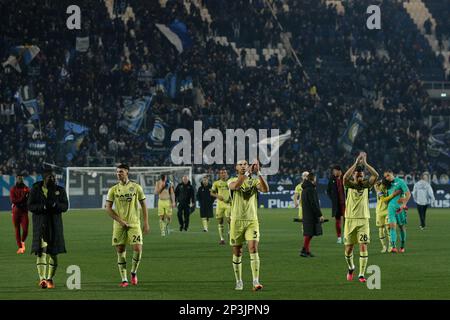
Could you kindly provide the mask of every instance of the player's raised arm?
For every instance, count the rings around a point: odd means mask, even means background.
[[[343,177],[344,185],[348,183],[350,180],[353,174],[356,169],[356,168],[359,163],[359,162],[362,158],[362,154],[360,154],[356,159],[354,164],[347,170]]]
[[[260,182],[257,186],[258,191],[265,193],[269,191],[269,187],[268,184],[262,175],[260,171],[260,165],[258,159],[257,161],[256,159],[252,165],[254,171],[256,171]]]
[[[362,155],[362,160],[363,164],[368,170],[371,175],[369,178],[369,182],[370,186],[373,186],[376,182],[379,176],[378,172],[371,166],[367,163],[367,155],[368,154],[364,153]]]
[[[249,166],[246,160],[239,160],[237,164],[236,169],[238,173],[238,177],[236,181],[233,181],[228,184],[229,189],[232,190],[239,190],[242,185],[246,179],[247,178],[252,174],[253,166]]]

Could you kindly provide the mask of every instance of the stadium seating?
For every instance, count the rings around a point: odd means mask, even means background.
[[[192,77],[195,88],[172,96],[158,92],[143,126],[148,131],[157,117],[171,128],[192,128],[192,120],[202,120],[204,127],[225,128],[278,128],[283,132],[290,128],[293,137],[281,149],[280,175],[296,175],[304,169],[314,170],[322,177],[327,175],[330,163],[348,164],[352,155],[341,150],[338,142],[355,110],[362,112],[365,127],[354,142],[354,150],[364,149],[376,167],[392,167],[395,171],[412,172],[445,170],[434,165],[427,152],[427,145],[430,129],[424,119],[433,114],[449,116],[449,109],[429,99],[421,84],[424,79],[443,80],[443,70],[431,47],[400,3],[384,2],[383,18],[396,22],[379,31],[364,30],[368,0],[349,2],[308,0],[276,2],[274,9],[282,32],[263,1],[223,1],[217,0],[191,1],[127,1],[126,16],[112,14],[115,8],[96,1],[81,1],[79,5],[89,7],[83,19],[83,31],[68,31],[65,27],[65,10],[68,0],[55,3],[13,0],[14,5],[0,4],[2,36],[0,50],[1,63],[7,59],[13,45],[32,44],[40,47],[38,76],[9,69],[0,74],[0,103],[4,109],[16,103],[15,94],[21,86],[32,85],[41,110],[40,119],[41,127],[23,115],[17,104],[13,116],[6,112],[0,116],[2,136],[5,147],[0,150],[0,172],[13,173],[25,169],[32,173],[38,171],[43,161],[70,166],[99,165],[123,161],[133,165],[170,165],[168,154],[147,151],[147,136],[132,134],[117,125],[123,114],[123,96],[139,97],[150,93],[155,87],[155,79],[163,79],[174,73],[181,79]],[[81,124],[90,130],[72,159],[60,159],[56,155],[61,148],[61,133],[66,120]],[[154,23],[169,24],[176,19],[185,22],[194,45],[180,54],[156,27]],[[27,153],[29,142],[39,140],[34,132],[41,132],[46,148],[46,157],[32,157]],[[74,49],[76,37],[90,36],[89,52],[79,53]],[[17,10],[32,10],[46,19],[25,19]],[[302,65],[292,58],[281,33],[286,34]],[[138,75],[142,70],[150,70],[152,81],[141,81]],[[204,172],[216,168],[197,166],[195,172]]]

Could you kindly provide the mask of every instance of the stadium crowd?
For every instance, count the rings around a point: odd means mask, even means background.
[[[12,46],[30,44],[38,46],[41,50],[32,65],[38,65],[38,75],[6,68],[0,74],[1,133],[3,145],[0,151],[0,174],[12,174],[25,169],[31,174],[38,172],[43,161],[65,166],[105,165],[102,159],[111,158],[116,162],[126,162],[131,165],[148,166],[171,165],[168,153],[154,152],[148,145],[148,135],[134,135],[118,125],[124,111],[123,96],[139,97],[154,92],[155,99],[141,129],[150,131],[156,118],[160,118],[170,128],[185,128],[193,131],[193,120],[202,120],[204,130],[210,127],[224,130],[228,128],[279,128],[282,133],[291,130],[291,138],[281,147],[280,176],[296,176],[305,169],[316,171],[319,177],[328,176],[330,164],[338,163],[346,167],[354,156],[343,150],[338,142],[356,109],[362,114],[364,127],[354,142],[353,150],[365,150],[375,167],[390,167],[396,172],[418,173],[424,171],[436,172],[444,169],[435,166],[426,149],[430,131],[425,121],[429,115],[450,116],[449,107],[430,101],[419,80],[429,76],[442,81],[442,68],[428,45],[400,5],[394,2],[384,2],[383,18],[397,23],[384,25],[382,30],[372,31],[361,28],[365,24],[367,0],[345,2],[345,17],[337,13],[335,7],[312,0],[301,6],[295,1],[275,1],[278,23],[262,1],[239,0],[229,6],[228,2],[217,0],[202,1],[210,10],[213,22],[210,26],[201,19],[199,9],[192,3],[188,8],[180,1],[168,1],[164,9],[157,1],[127,0],[135,15],[125,23],[121,18],[111,19],[103,1],[82,1],[83,17],[81,31],[67,30],[65,10],[70,1],[53,2],[32,0],[25,2],[14,0],[14,5],[0,3],[1,19],[0,58],[3,63],[8,57]],[[239,44],[260,48],[280,41],[278,22],[292,35],[291,42],[303,65],[299,66],[293,58],[261,60],[257,67],[246,67],[231,46],[222,46],[214,41],[213,35],[228,36]],[[74,158],[69,160],[61,156],[61,140],[65,120],[81,124],[90,129]],[[155,23],[169,24],[176,19],[185,23],[193,42],[193,46],[179,54],[156,27]],[[16,102],[16,91],[26,85],[32,87],[40,106],[40,121],[33,121],[24,116]],[[170,97],[156,87],[155,79],[165,78],[168,73],[176,74],[181,79],[192,77],[194,87]],[[27,154],[28,142],[42,140],[47,143],[45,156],[34,157]],[[75,52],[75,38],[89,36],[88,52]],[[210,172],[217,167],[196,166],[195,173]],[[42,19],[27,19],[26,12],[34,12]]]

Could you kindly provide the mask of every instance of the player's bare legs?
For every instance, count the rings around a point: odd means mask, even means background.
[[[118,260],[117,261],[119,272],[121,276],[121,282],[120,286],[123,287],[127,287],[128,285],[127,273],[126,264],[126,249],[125,245],[118,245],[114,248],[116,248],[117,256]]]
[[[242,271],[242,245],[240,246],[234,246],[232,247],[233,257],[233,268],[235,276],[236,282],[235,290],[243,290]]]
[[[138,283],[137,272],[142,256],[142,245],[140,244],[136,244],[134,245],[133,246],[133,256],[132,260],[131,277],[131,281],[132,285],[137,285]]]
[[[160,215],[160,224],[161,236],[166,236],[166,215],[164,214],[162,215]]]
[[[360,244],[360,250],[359,269],[360,267],[359,277],[358,277],[360,282],[366,282],[365,275],[368,259],[368,248],[367,244]]]
[[[353,280],[353,273],[355,269],[355,266],[353,260],[353,251],[354,245],[345,245],[345,259],[347,263],[348,269],[347,276],[347,280],[349,281]]]
[[[169,227],[168,227],[171,221],[171,216],[167,215],[164,215],[165,228],[165,232],[167,236],[169,233]]]
[[[254,240],[250,240],[249,242],[248,240],[248,249],[250,254],[251,266],[252,273],[253,277],[253,290],[256,291],[260,290],[264,287],[260,284],[259,280],[260,260],[258,252],[258,241]]]

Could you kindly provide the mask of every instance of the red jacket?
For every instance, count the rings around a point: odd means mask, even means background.
[[[25,184],[19,186],[17,185],[11,188],[10,193],[10,199],[13,205],[13,209],[16,208],[24,211],[28,211],[27,201],[29,196],[30,190]]]

